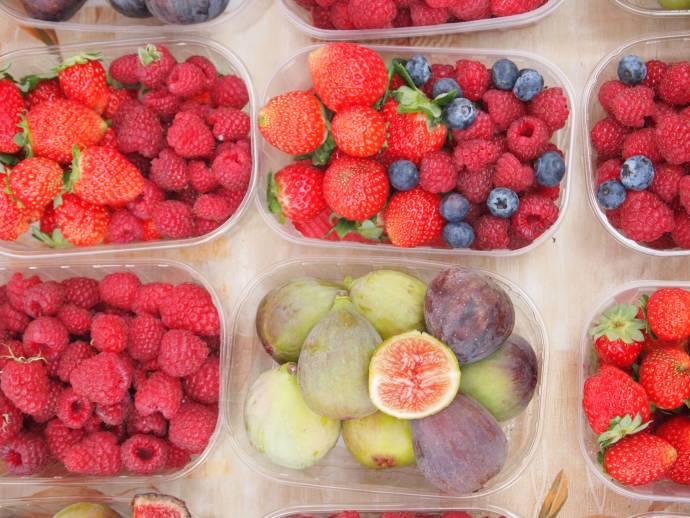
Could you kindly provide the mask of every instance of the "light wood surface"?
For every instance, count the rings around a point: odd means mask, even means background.
[[[578,408],[577,363],[576,354],[582,323],[592,304],[621,283],[638,279],[688,279],[690,258],[657,259],[638,254],[621,246],[600,226],[587,205],[578,131],[575,166],[568,174],[573,175],[573,194],[566,221],[553,240],[527,256],[506,260],[451,258],[447,261],[489,269],[505,275],[523,287],[540,308],[550,334],[551,363],[547,381],[547,411],[541,446],[530,468],[512,488],[475,504],[496,504],[525,517],[536,516],[541,500],[559,469],[564,469],[570,484],[570,498],[561,515],[566,518],[599,514],[622,517],[653,509],[684,511],[690,516],[690,509],[629,500],[608,491],[588,473],[577,444],[576,424]],[[681,30],[690,31],[690,17],[664,21],[633,16],[604,0],[568,0],[555,14],[534,26],[512,31],[394,41],[405,44],[522,49],[543,54],[562,67],[574,86],[579,98],[591,69],[604,54],[623,43],[643,36]],[[310,490],[277,485],[255,474],[236,457],[226,437],[205,466],[186,480],[159,488],[184,498],[199,516],[259,518],[281,507],[304,504],[348,504],[382,502],[423,504],[427,501],[344,492]],[[324,250],[290,245],[272,233],[253,206],[236,231],[207,245],[177,252],[164,252],[159,255],[183,260],[200,269],[224,296],[228,314],[239,292],[254,276],[278,260],[299,256],[325,256]],[[275,2],[268,0],[251,0],[251,7],[238,20],[215,29],[211,37],[229,46],[249,67],[259,99],[276,66],[310,40],[287,23]],[[3,51],[42,43],[7,20],[0,20],[0,43]],[[59,42],[118,37],[113,35],[58,32]],[[26,486],[0,489],[0,496],[7,498],[34,492],[36,488]]]

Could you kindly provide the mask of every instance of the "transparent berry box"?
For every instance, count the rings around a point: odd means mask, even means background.
[[[430,254],[472,255],[497,257],[521,255],[534,249],[551,238],[562,223],[569,203],[571,179],[573,175],[574,135],[577,113],[572,86],[563,72],[554,63],[534,54],[513,50],[485,49],[463,49],[393,46],[369,46],[380,54],[387,63],[395,57],[409,58],[415,54],[424,54],[431,63],[453,64],[460,59],[476,59],[490,67],[497,59],[506,58],[513,60],[519,68],[534,68],[544,76],[545,85],[549,87],[561,87],[568,99],[571,113],[565,127],[554,134],[552,140],[565,154],[566,174],[561,184],[560,196],[557,202],[560,211],[557,222],[528,246],[515,250],[506,249],[487,251],[464,249],[451,249],[427,246],[405,249],[405,253],[414,252]],[[346,249],[390,252],[403,250],[390,244],[360,243],[349,241],[332,241],[304,237],[288,222],[280,224],[274,214],[270,212],[266,197],[269,173],[277,171],[293,162],[294,158],[276,149],[261,138],[261,165],[256,193],[261,214],[269,226],[282,237],[295,244],[319,246],[331,249]],[[272,97],[291,90],[311,88],[307,62],[308,54],[319,46],[311,46],[301,50],[279,67],[268,84],[263,99],[263,106]]]
[[[449,512],[465,512],[473,518],[519,518],[519,516],[496,507],[487,507],[427,506],[406,506],[401,504],[391,505],[371,505],[366,506],[360,505],[344,505],[301,506],[281,510],[269,514],[264,518],[291,518],[305,515],[315,518],[327,518],[338,512],[348,510],[360,512],[360,518],[379,518],[382,512],[400,512],[423,513],[434,516]]]
[[[299,6],[295,0],[279,0],[279,4],[287,18],[302,32],[312,37],[325,40],[364,40],[426,36],[494,30],[504,30],[522,27],[534,24],[551,14],[564,3],[564,0],[548,0],[539,8],[523,14],[511,16],[427,26],[354,30],[344,30],[322,29],[314,26],[309,11]]]
[[[660,17],[673,17],[690,16],[690,9],[663,9],[657,0],[613,0],[614,3],[620,7],[630,12],[640,15]]]
[[[18,258],[51,258],[90,254],[145,251],[195,246],[213,240],[233,228],[240,220],[251,204],[252,195],[256,182],[258,166],[258,158],[255,118],[255,95],[250,75],[242,61],[229,49],[211,40],[194,37],[148,37],[134,40],[91,42],[66,45],[48,46],[18,50],[0,55],[0,65],[9,67],[8,72],[17,79],[26,75],[47,73],[60,64],[62,60],[85,52],[100,52],[106,67],[113,60],[123,55],[136,52],[138,48],[149,43],[164,44],[176,59],[183,60],[193,55],[203,55],[215,64],[221,74],[235,74],[245,82],[249,96],[249,103],[245,109],[252,120],[252,127],[251,131],[253,163],[252,176],[248,190],[242,203],[235,213],[219,227],[204,236],[173,240],[162,240],[124,244],[107,244],[85,247],[51,248],[31,236],[31,231],[27,232],[14,242],[0,240],[0,254]]]
[[[676,33],[639,39],[625,44],[606,55],[597,65],[590,77],[583,95],[582,112],[582,135],[584,152],[588,200],[590,205],[600,222],[613,237],[622,244],[636,251],[657,256],[679,256],[690,255],[690,250],[679,249],[659,250],[651,248],[626,237],[610,223],[596,200],[597,183],[596,176],[597,157],[590,140],[590,132],[594,125],[605,116],[605,112],[599,103],[597,96],[601,85],[607,81],[617,78],[617,63],[623,56],[631,54],[638,55],[644,60],[657,59],[668,61],[687,60],[690,43],[690,33]]]
[[[614,305],[639,302],[640,297],[666,287],[677,287],[690,290],[690,281],[667,281],[649,280],[629,283],[616,288],[613,292],[594,305],[592,312],[586,320],[586,324],[582,331],[580,346],[579,367],[578,411],[579,415],[578,432],[580,447],[590,471],[611,490],[627,497],[642,500],[668,501],[686,504],[690,503],[690,486],[678,484],[669,480],[658,481],[642,486],[626,486],[614,480],[604,472],[602,465],[598,461],[599,447],[596,434],[590,429],[582,407],[584,379],[596,373],[598,365],[597,357],[589,331],[598,319],[602,312]],[[649,517],[676,516],[652,513],[639,516]],[[684,514],[677,516],[688,516]]]
[[[51,280],[60,281],[71,277],[80,276],[98,279],[115,272],[128,271],[135,273],[143,283],[164,282],[175,284],[186,283],[195,283],[204,287],[211,296],[220,316],[220,339],[221,391],[219,405],[219,414],[215,430],[205,450],[194,458],[185,466],[173,472],[147,476],[123,475],[104,477],[79,475],[67,472],[61,464],[51,463],[42,473],[32,476],[19,476],[7,472],[0,460],[0,485],[23,485],[27,484],[59,486],[64,485],[115,485],[135,487],[142,489],[154,485],[179,479],[186,476],[203,464],[210,455],[223,432],[223,423],[225,419],[225,404],[229,359],[230,354],[227,325],[221,300],[211,284],[199,273],[191,267],[181,262],[156,259],[141,259],[122,261],[97,261],[75,260],[59,264],[53,262],[32,262],[14,266],[0,265],[0,285],[6,284],[11,275],[16,272],[20,272],[25,276],[37,275],[44,281]]]
[[[392,269],[402,271],[429,282],[442,270],[453,265],[419,260],[364,256],[343,260],[331,258],[296,259],[276,264],[251,282],[242,295],[233,313],[233,351],[227,391],[228,397],[227,421],[233,445],[242,460],[257,472],[275,482],[321,488],[355,490],[376,493],[430,497],[443,497],[467,500],[495,493],[512,485],[530,463],[538,444],[542,428],[545,399],[543,384],[547,378],[548,362],[547,333],[540,313],[528,296],[517,286],[503,277],[481,270],[474,270],[493,279],[509,294],[516,310],[515,333],[524,337],[533,347],[537,355],[539,367],[539,377],[534,397],[525,411],[517,418],[501,423],[508,440],[508,458],[503,470],[480,490],[471,495],[457,496],[444,495],[427,482],[415,466],[387,470],[373,470],[362,467],[349,454],[342,440],[316,465],[305,470],[290,470],[273,464],[254,449],[249,442],[244,426],[243,409],[248,390],[260,374],[276,365],[272,358],[265,352],[256,332],[255,317],[259,303],[268,292],[291,279],[302,277],[312,277],[341,282],[347,275],[356,278],[376,269]]]

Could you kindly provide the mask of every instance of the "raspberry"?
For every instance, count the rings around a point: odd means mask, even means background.
[[[188,185],[187,165],[185,160],[179,156],[170,147],[162,150],[158,157],[151,162],[151,167],[150,178],[157,186],[166,191],[181,191]]]
[[[62,391],[57,400],[56,407],[56,412],[57,416],[63,424],[69,428],[74,429],[82,428],[86,422],[90,419],[93,413],[93,404],[83,397],[75,393],[72,388],[67,388]]]
[[[356,29],[370,29],[391,27],[394,19],[397,13],[397,9],[394,0],[350,0],[348,8],[348,12],[351,22]]]
[[[162,372],[154,372],[151,376],[144,380],[138,389],[135,395],[135,407],[139,414],[146,417],[159,411],[166,419],[170,419],[176,414],[180,407],[182,400],[182,386],[180,381],[177,377],[172,377]]]
[[[509,220],[503,218],[499,218],[492,215],[483,215],[477,221],[474,226],[475,234],[474,246],[480,250],[490,250],[507,248],[509,243],[509,230],[510,224]]]
[[[185,62],[176,64],[172,69],[167,79],[167,87],[170,93],[179,97],[192,97],[200,93],[206,89],[207,85],[207,78],[203,71],[194,64]]]
[[[518,119],[526,114],[526,110],[525,105],[514,96],[512,92],[492,89],[485,92],[482,98],[489,115],[499,131],[506,131],[512,122]]]
[[[55,359],[69,343],[69,334],[66,328],[61,321],[53,317],[41,317],[30,322],[23,334],[23,343],[25,353],[31,356],[39,356],[49,360]]]
[[[489,114],[478,109],[476,121],[468,128],[464,130],[452,130],[452,136],[456,142],[467,140],[481,139],[482,140],[491,140],[493,137],[496,130],[495,124]]]
[[[467,141],[462,141],[457,144],[453,152],[454,165],[459,169],[465,168],[468,172],[477,172],[485,169],[495,163],[500,155],[497,146],[493,141],[479,140],[471,140]]]
[[[350,16],[348,7],[349,5],[349,0],[338,0],[329,7],[328,15],[334,28],[341,30],[350,30],[355,29],[355,27]]]
[[[40,435],[32,433],[20,433],[10,439],[0,447],[0,457],[3,461],[8,472],[17,475],[32,475],[40,472],[47,465],[50,456],[48,446],[45,440]]]
[[[680,212],[675,215],[674,223],[675,225],[671,235],[675,245],[681,248],[690,248],[690,215],[684,212]]]
[[[219,358],[216,356],[209,356],[197,371],[188,376],[183,379],[183,383],[184,393],[193,400],[203,404],[213,404],[218,403],[220,391],[220,371]]]
[[[419,186],[426,191],[434,193],[445,193],[456,187],[458,174],[453,164],[453,160],[449,154],[443,151],[427,153],[423,158],[420,165],[419,176]]]
[[[674,228],[674,221],[673,212],[653,193],[646,191],[629,191],[624,202],[621,206],[621,219],[620,223],[622,232],[630,239],[642,242],[650,242],[657,239],[667,232],[672,232]]]
[[[488,89],[491,83],[491,72],[481,63],[477,61],[467,60],[459,60],[456,64],[455,78],[462,90],[464,98],[474,101],[479,101]]]
[[[90,311],[71,304],[63,305],[58,312],[57,316],[69,333],[73,335],[82,336],[88,333],[91,325],[92,315]]]
[[[144,234],[144,229],[141,221],[133,214],[128,210],[118,210],[112,214],[108,227],[106,231],[105,241],[111,243],[128,243],[142,241]]]
[[[511,124],[507,132],[507,142],[508,148],[518,159],[525,160],[531,160],[535,159],[543,153],[549,141],[550,135],[550,131],[544,122],[540,119],[530,116],[524,116]]]
[[[129,438],[122,444],[120,448],[122,463],[125,469],[132,473],[141,475],[152,474],[162,470],[166,467],[168,451],[167,443],[163,440],[152,435],[136,434]]]
[[[147,88],[152,89],[163,86],[175,65],[176,61],[167,48],[162,45],[154,45],[150,44],[145,47],[139,49],[139,62],[135,71],[138,81]]]
[[[134,408],[127,419],[127,432],[130,436],[138,433],[147,434],[151,433],[159,437],[163,437],[167,434],[168,423],[161,413],[158,412],[148,416],[142,416]]]
[[[115,59],[111,63],[109,67],[109,75],[115,80],[127,86],[135,86],[139,81],[137,74],[137,69],[139,65],[139,60],[136,54],[128,54]]]
[[[455,0],[450,3],[449,8],[452,15],[459,20],[464,21],[470,21],[488,18],[491,18],[491,4],[490,0]]]
[[[115,132],[113,128],[109,127],[103,135],[103,136],[97,145],[104,147],[108,147],[113,149],[117,149],[117,137]]]
[[[611,114],[614,99],[623,91],[627,90],[631,87],[617,80],[611,80],[604,83],[600,88],[598,94],[598,99],[603,109]]]
[[[214,84],[211,93],[213,104],[217,106],[227,106],[238,109],[243,109],[249,101],[249,97],[245,83],[241,78],[233,75],[227,75],[217,78]]]
[[[191,112],[179,112],[175,117],[172,125],[169,129],[167,135],[167,142],[169,146],[173,148],[178,155],[184,158],[207,158],[213,155],[215,144],[215,140],[211,131],[206,125],[203,119],[196,114]]]
[[[23,296],[23,308],[25,313],[33,318],[37,318],[43,316],[51,316],[55,315],[64,302],[65,296],[65,291],[63,287],[60,283],[53,281],[48,281],[30,287],[25,290]]]
[[[676,113],[675,109],[671,106],[665,103],[656,101],[653,114],[650,117],[650,127],[656,127],[661,118],[667,115]]]
[[[174,199],[183,203],[191,207],[199,196],[199,193],[188,187],[183,190],[177,193]]]
[[[119,309],[130,310],[138,289],[141,284],[138,278],[134,273],[128,272],[117,272],[106,276],[99,282],[99,293],[102,301],[106,304]]]
[[[97,350],[107,352],[119,353],[125,350],[127,343],[128,324],[123,317],[113,314],[97,313],[93,319],[91,329],[91,343]]]
[[[204,194],[198,198],[194,204],[193,212],[196,217],[208,220],[221,221],[225,221],[232,213],[234,208],[229,200],[222,196],[211,194]]]
[[[690,120],[680,115],[668,115],[660,118],[656,127],[656,137],[657,145],[661,154],[669,163],[678,165],[686,162],[690,162]]]
[[[22,421],[23,417],[21,411],[15,407],[9,399],[5,395],[0,392],[0,413],[2,424],[0,427],[0,445],[5,443],[20,432],[22,428]]]
[[[161,304],[171,293],[173,289],[173,285],[166,283],[150,283],[139,287],[132,305],[132,311],[138,314],[149,314],[155,316],[159,316],[159,308]]]
[[[240,191],[246,189],[250,181],[252,169],[252,161],[251,156],[240,147],[234,146],[234,147],[220,153],[213,161],[211,169],[219,184],[228,189],[234,191]]]
[[[44,433],[50,455],[59,461],[63,461],[66,453],[70,447],[80,442],[84,436],[84,429],[70,429],[66,425],[56,418],[47,423]]]
[[[617,121],[626,126],[642,128],[645,123],[645,118],[651,116],[654,111],[654,92],[650,88],[643,86],[636,86],[621,91],[613,100],[611,104],[611,112]]]
[[[128,394],[124,399],[119,402],[112,405],[96,405],[94,413],[106,426],[118,426],[124,423],[132,409],[132,401]]]
[[[68,345],[59,357],[56,373],[58,378],[63,382],[68,383],[70,378],[71,372],[80,364],[85,360],[93,357],[96,353],[88,344],[82,341],[77,341]]]
[[[165,200],[165,193],[161,188],[149,179],[145,179],[143,192],[135,200],[128,203],[127,207],[132,214],[139,219],[146,220],[151,218],[155,207],[159,203]]]
[[[181,239],[189,237],[193,234],[193,214],[191,208],[183,202],[172,200],[168,200],[157,205],[153,211],[152,218],[157,229],[163,237],[171,239]]]
[[[101,352],[95,356],[85,360],[73,369],[70,375],[70,382],[76,393],[86,397],[92,402],[103,405],[112,405],[122,400],[131,384],[131,375],[123,358],[114,353],[108,352]]]
[[[669,66],[660,81],[658,89],[660,98],[670,104],[675,105],[685,105],[690,104],[690,62],[686,61],[682,61]]]
[[[195,218],[194,223],[194,236],[197,237],[204,236],[212,232],[220,227],[223,222],[199,218]]]
[[[21,311],[16,310],[8,303],[1,305],[0,308],[0,319],[6,327],[7,331],[18,334],[24,332],[30,321],[29,317]]]
[[[162,371],[171,376],[176,377],[182,377],[190,375],[198,369],[204,362],[209,352],[208,348],[204,341],[189,331],[177,329],[168,331],[163,337],[160,347],[158,359],[158,363]]]
[[[10,278],[6,285],[6,295],[10,305],[16,310],[24,312],[24,292],[28,289],[41,283],[40,279],[36,276],[26,278],[19,272],[15,272]]]
[[[107,104],[103,113],[103,118],[108,119],[112,119],[120,106],[124,101],[132,98],[130,91],[123,89],[117,89],[110,86],[108,88],[110,93]],[[108,133],[113,134],[109,127]],[[116,148],[118,146],[114,145],[112,147]]]
[[[160,233],[159,233],[152,220],[147,220],[142,222],[143,227],[144,231],[143,240],[146,241],[156,241],[161,239]]]
[[[657,195],[660,199],[666,203],[670,203],[679,193],[679,183],[684,174],[684,169],[680,166],[668,164],[661,164],[655,167],[655,175],[649,190]]]
[[[47,404],[49,400],[49,383],[45,365],[43,361],[39,360],[21,358],[7,362],[0,375],[0,387],[5,396],[21,411],[30,415],[40,412]]]
[[[333,25],[331,22],[328,9],[317,6],[315,6],[311,9],[312,21],[312,26],[323,29],[334,29]]]
[[[91,434],[78,443],[70,447],[64,455],[64,465],[67,471],[80,474],[105,476],[118,474],[122,466],[120,448],[117,443],[117,437],[109,432],[100,431]]]
[[[175,469],[180,468],[188,464],[191,460],[191,456],[189,452],[174,445],[168,442],[167,444],[168,448],[168,455],[166,464],[165,469]]]
[[[126,100],[119,107],[113,118],[113,127],[117,136],[118,148],[123,154],[137,153],[147,158],[154,158],[164,146],[163,129],[157,115],[149,108],[135,100]]]
[[[523,192],[529,189],[534,183],[535,178],[533,168],[526,164],[523,165],[515,156],[510,153],[505,153],[500,156],[495,165],[493,180],[494,187],[505,187],[510,189],[517,193]]]
[[[170,422],[168,438],[173,445],[186,450],[193,454],[202,453],[209,441],[215,429],[217,418],[216,412],[202,405],[189,402],[191,403],[184,403]]]
[[[560,87],[546,89],[541,92],[530,101],[527,107],[527,113],[544,121],[551,132],[556,131],[564,127],[569,116],[569,108],[567,99]]]
[[[512,216],[511,221],[515,234],[520,237],[530,242],[534,241],[557,221],[559,214],[559,209],[552,200],[546,197],[537,195],[530,195],[521,199],[518,211]]]
[[[485,203],[492,188],[493,178],[493,169],[485,169],[480,171],[474,172],[465,171],[461,172],[458,177],[457,190],[462,194],[472,203]]]
[[[165,330],[160,320],[146,313],[137,316],[129,321],[129,336],[127,348],[129,354],[134,360],[145,361],[155,358],[158,352],[161,340]]]
[[[47,422],[56,416],[57,404],[58,399],[63,390],[62,384],[58,382],[49,379],[48,390],[48,399],[45,405],[37,412],[31,415],[35,423],[42,424]]]
[[[621,152],[623,143],[627,132],[625,128],[617,121],[613,117],[608,117],[597,122],[592,129],[590,134],[591,142],[600,159],[604,159],[618,156]]]
[[[218,312],[210,295],[204,288],[198,285],[189,283],[185,283],[175,286],[170,294],[159,306],[161,316],[164,324],[170,328],[187,330],[202,336],[216,336],[220,334],[220,322]]]
[[[438,25],[446,23],[449,20],[450,14],[447,8],[435,8],[428,5],[423,2],[414,3],[410,8],[411,21],[413,26],[423,26]]]
[[[212,125],[213,136],[220,141],[235,141],[247,137],[250,130],[250,119],[248,115],[242,111],[231,107],[222,106],[213,111],[206,119],[208,123]]]
[[[658,95],[659,91],[659,86],[668,68],[667,64],[658,60],[650,60],[646,62],[647,74],[642,84],[654,90]]]
[[[656,134],[654,128],[645,128],[629,133],[625,138],[622,148],[622,155],[624,159],[637,155],[642,155],[648,158],[655,164],[661,161],[662,157],[658,149],[656,141]]]
[[[161,118],[165,120],[169,120],[173,118],[176,113],[180,110],[182,100],[164,88],[155,90],[152,90],[145,93],[142,98],[142,103],[148,108]]]
[[[684,176],[679,180],[678,187],[679,200],[680,204],[686,212],[690,214],[690,175]]]
[[[204,161],[190,161],[187,166],[187,172],[192,188],[201,193],[206,193],[211,191],[217,187],[218,183],[216,177]]]
[[[544,0],[491,0],[491,12],[495,17],[511,16],[528,12],[538,8],[544,3]]]

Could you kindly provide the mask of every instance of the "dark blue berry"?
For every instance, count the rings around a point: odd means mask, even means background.
[[[647,68],[645,62],[640,57],[633,55],[627,55],[620,60],[617,71],[619,79],[624,83],[630,85],[640,84],[646,77],[647,73]]]
[[[419,87],[425,84],[431,79],[432,73],[431,66],[425,57],[421,55],[414,55],[411,59],[407,61],[405,67],[415,85]]]
[[[566,168],[564,160],[558,152],[554,151],[550,151],[545,153],[536,160],[534,164],[535,176],[538,183],[543,186],[548,187],[553,187],[559,184],[565,175]]]
[[[405,191],[410,190],[416,187],[419,181],[419,173],[417,168],[413,162],[406,160],[399,160],[394,162],[389,166],[388,173],[390,182],[393,187],[400,191]]]
[[[452,192],[444,196],[440,205],[440,213],[445,220],[449,222],[461,222],[466,216],[470,207],[469,201],[462,195],[456,192]]]
[[[507,188],[500,187],[494,189],[491,191],[487,200],[487,206],[493,215],[500,218],[507,218],[513,215],[518,210],[519,204],[519,197],[515,192]]]
[[[475,236],[474,230],[468,223],[462,222],[452,223],[452,222],[445,225],[443,229],[443,237],[446,243],[452,248],[467,248],[474,242]]]
[[[513,88],[514,95],[520,100],[524,102],[530,101],[532,99],[544,89],[544,80],[540,73],[532,69],[524,69],[519,72],[518,77]]]
[[[621,206],[626,198],[627,192],[624,186],[618,180],[610,180],[601,184],[596,195],[599,205],[606,210],[612,210]]]
[[[448,126],[453,130],[464,130],[471,126],[475,121],[477,117],[477,111],[473,103],[467,99],[463,98],[455,99],[447,105],[444,111],[444,119]]]
[[[454,79],[450,78],[441,78],[435,82],[432,88],[432,95],[434,98],[452,91],[456,91],[456,98],[462,97],[463,93],[461,88],[458,83]]]
[[[513,89],[519,74],[519,70],[516,64],[510,60],[506,59],[499,59],[492,67],[492,80],[494,85],[497,89],[509,91]]]
[[[636,155],[627,159],[623,164],[620,171],[620,180],[624,187],[631,190],[641,191],[650,186],[654,178],[655,170],[651,161],[646,157],[642,155]]]

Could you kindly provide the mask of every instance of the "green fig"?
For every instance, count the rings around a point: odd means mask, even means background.
[[[330,311],[336,296],[342,287],[330,282],[313,278],[302,278],[290,281],[282,286],[273,290],[266,295],[260,303],[256,318],[256,326],[259,337],[265,349],[278,363],[297,362],[302,345],[306,337],[315,324]]]
[[[53,518],[121,518],[121,515],[110,508],[102,504],[86,502],[72,504],[53,515]]]
[[[343,422],[342,434],[346,446],[354,458],[361,464],[369,468],[380,469],[402,467],[415,463],[411,421],[401,420],[378,411],[369,416],[359,419],[355,419]]]
[[[356,309],[370,321],[384,340],[396,335],[415,330],[423,331],[425,327],[424,308],[427,287],[425,283],[413,276],[394,270],[375,270],[357,279],[349,286],[351,299]]]
[[[251,445],[274,463],[287,468],[302,469],[312,466],[330,451],[336,443],[340,434],[340,422],[318,415],[305,404],[296,376],[297,366],[293,363],[286,363],[278,368],[262,373],[250,389],[245,403],[244,414],[245,426]]]
[[[333,419],[343,420],[364,417],[375,412],[375,408],[369,397],[368,384],[369,363],[376,347],[381,341],[381,337],[375,329],[354,307],[349,297],[338,295],[330,312],[316,324],[304,342],[298,363],[298,379],[306,403],[315,412]]]

